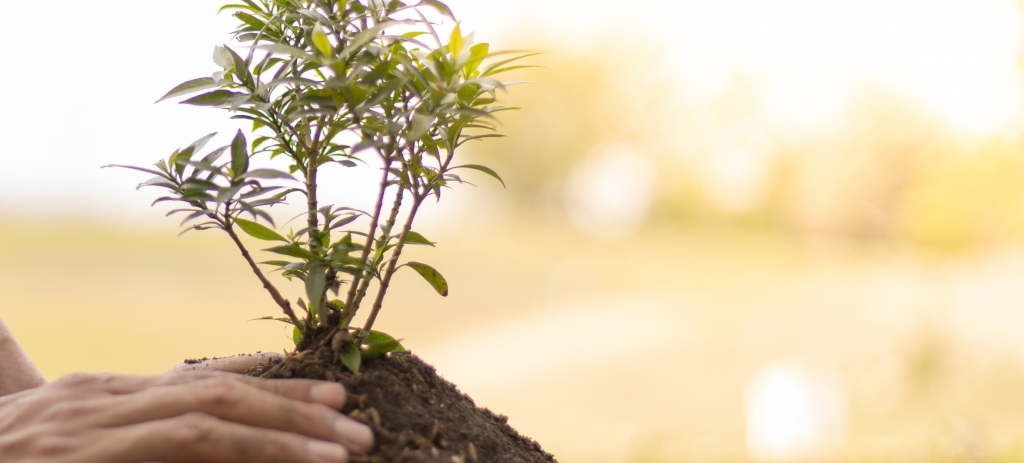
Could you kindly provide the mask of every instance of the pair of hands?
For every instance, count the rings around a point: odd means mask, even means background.
[[[363,454],[373,446],[373,433],[368,427],[338,412],[345,402],[345,389],[337,383],[298,379],[267,380],[219,371],[243,372],[249,367],[267,358],[244,356],[191,365],[181,364],[161,376],[126,376],[110,374],[73,374],[47,384],[0,397],[0,460],[6,463],[54,463],[89,462],[134,463],[157,461],[167,463],[260,463],[264,462],[345,463],[351,455]]]

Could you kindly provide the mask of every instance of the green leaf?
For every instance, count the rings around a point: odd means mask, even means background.
[[[245,94],[222,90],[218,90],[200,95],[181,102],[178,104],[187,104],[199,106],[217,106],[226,104],[232,101],[237,96]]]
[[[396,351],[400,352],[405,350],[398,340],[387,334],[379,331],[371,330],[363,342],[363,346],[367,346],[363,351],[363,355],[367,357],[372,357],[382,355],[391,352]]]
[[[505,188],[505,183],[496,172],[486,166],[471,164],[454,167],[448,170],[452,170],[460,168],[466,168],[476,170],[487,174],[497,179]]]
[[[354,221],[359,217],[357,214],[347,216],[343,217],[334,223],[328,228],[332,230],[337,228],[348,224]]]
[[[253,84],[252,76],[248,68],[248,65],[244,59],[230,48],[225,45],[224,48],[230,53],[235,74],[241,79],[244,84],[249,85]]]
[[[280,267],[291,264],[291,262],[287,261],[273,260],[271,261],[264,261],[259,263],[261,264],[272,265]]]
[[[282,53],[287,54],[295,58],[317,62],[319,61],[313,56],[306,54],[304,50],[279,43],[268,46],[260,46],[259,48],[265,49],[271,53]]]
[[[359,33],[352,38],[347,46],[338,54],[338,58],[343,60],[376,37],[384,29],[397,25],[410,23],[412,21],[387,21],[376,24],[373,28],[365,30]]]
[[[269,179],[285,179],[294,180],[296,179],[287,173],[271,169],[254,169],[256,170],[249,171],[236,178],[239,179],[256,178]]]
[[[221,7],[218,11],[218,13],[222,12],[227,9],[245,9],[256,12],[259,12],[260,10],[251,6],[242,5],[238,4],[229,4]]]
[[[463,38],[461,34],[461,28],[459,23],[457,22],[455,26],[452,30],[449,37],[449,53],[453,56],[453,60],[456,59],[461,51],[463,44]]]
[[[239,129],[232,142],[231,148],[232,160],[232,170],[235,178],[237,178],[248,170],[249,163],[249,159],[246,147],[247,142],[241,130]]]
[[[293,257],[309,260],[318,258],[316,255],[304,249],[297,243],[292,243],[292,244],[264,249],[264,251],[272,252]]]
[[[508,71],[519,69],[530,68],[537,68],[542,66],[530,65],[523,65],[519,66],[511,66],[503,68],[491,70],[487,72],[482,76],[491,76]]]
[[[406,236],[405,243],[407,244],[422,245],[426,245],[430,246],[435,247],[436,242],[431,242],[417,232],[410,230]]]
[[[409,140],[417,140],[424,136],[429,130],[434,121],[434,116],[432,115],[416,113],[413,117],[409,132],[407,136]]]
[[[215,46],[213,55],[213,59],[215,63],[226,71],[230,69],[234,66],[234,62],[230,52],[225,47],[221,46]]]
[[[292,337],[295,344],[297,346],[302,339],[303,338],[302,333],[298,326],[294,326]]]
[[[542,54],[540,53],[529,53],[522,55],[518,56],[491,64],[483,71],[483,75],[487,75],[490,71],[498,68],[506,64],[522,59]]]
[[[445,4],[439,1],[435,0],[425,0],[421,2],[421,5],[426,5],[431,7],[435,9],[440,13],[454,20],[456,19],[450,8]]]
[[[172,180],[172,178],[166,174],[155,170],[134,166],[120,165],[112,164],[108,165],[102,166],[102,168],[106,168],[115,167],[136,170],[159,176],[167,179],[168,180]]]
[[[294,321],[289,318],[285,317],[264,316],[258,318],[252,319],[249,321],[267,320],[271,320],[283,322],[291,325],[296,326]]]
[[[418,272],[439,294],[446,297],[448,294],[448,285],[444,277],[432,267],[426,264],[415,262],[408,262],[406,265]]]
[[[351,346],[348,352],[340,353],[339,356],[340,360],[344,366],[354,373],[358,374],[361,363],[361,353],[359,349],[356,345],[351,345]]]
[[[315,47],[326,57],[333,57],[333,48],[324,33],[323,33],[318,26],[312,33],[313,42]]]
[[[211,78],[206,77],[187,81],[175,87],[154,103],[158,103],[167,99],[215,87],[217,86],[216,82]]]
[[[233,15],[235,16],[251,27],[257,30],[262,30],[266,25],[265,23],[251,15],[243,12],[237,12]]]
[[[489,45],[486,43],[481,43],[471,46],[470,51],[470,57],[464,68],[467,75],[473,74],[486,57],[489,51]]]
[[[307,295],[310,301],[310,306],[319,310],[324,296],[326,281],[326,268],[318,264],[312,264],[312,268],[309,269],[309,273],[305,281],[305,287]]]
[[[259,223],[239,218],[236,218],[235,221],[244,232],[253,237],[258,239],[271,241],[278,240],[288,242],[285,238],[273,230]]]
[[[192,143],[182,151],[190,151],[193,153],[200,151],[215,135],[216,137],[217,132],[213,132],[204,136],[197,140]]]

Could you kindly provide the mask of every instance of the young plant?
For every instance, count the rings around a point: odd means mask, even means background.
[[[404,266],[420,274],[442,297],[448,295],[448,282],[429,264],[400,260],[406,245],[435,245],[412,228],[418,212],[426,199],[440,200],[442,189],[463,181],[458,172],[475,169],[504,183],[488,166],[455,163],[456,150],[467,142],[496,136],[494,113],[519,108],[497,105],[498,92],[518,82],[499,82],[494,75],[524,67],[513,62],[532,55],[490,51],[487,43],[476,44],[455,25],[445,42],[421,10],[428,8],[454,21],[452,11],[440,1],[322,0],[243,0],[220,9],[233,11],[240,24],[233,37],[248,47],[241,54],[229,46],[215,47],[214,62],[222,68],[209,77],[188,80],[169,91],[160,101],[202,92],[179,103],[229,110],[232,118],[252,121],[252,141],[239,131],[228,145],[200,154],[215,134],[207,135],[155,164],[155,169],[126,166],[156,176],[140,185],[164,188],[169,192],[155,201],[181,204],[167,214],[184,214],[185,231],[213,229],[224,230],[285,316],[274,318],[293,325],[296,345],[305,348],[333,348],[346,368],[357,372],[361,357],[403,349],[396,338],[372,329],[394,274]],[[321,167],[332,162],[356,169],[366,156],[377,156],[380,179],[372,212],[325,203],[318,196]],[[285,234],[277,232],[269,208],[297,195],[305,199],[305,227]],[[308,300],[297,300],[298,312],[269,279],[260,265],[271,267],[289,279],[302,280]],[[239,236],[239,230],[255,239],[281,242],[265,250],[280,255],[280,260],[256,262]],[[257,154],[287,161],[287,171],[250,167],[250,159]],[[353,325],[354,316],[367,304],[370,310],[361,328]],[[348,227],[360,217],[368,218],[369,226],[359,231]],[[372,302],[363,301],[371,284],[378,287]],[[282,181],[299,182],[292,187],[278,185]]]

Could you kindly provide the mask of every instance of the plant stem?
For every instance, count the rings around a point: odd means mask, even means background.
[[[400,187],[396,194],[392,209],[386,222],[386,226],[389,231],[393,228],[396,219],[400,209],[403,197],[404,190]],[[354,302],[354,307],[358,308],[372,280],[367,278],[362,281]]]
[[[321,116],[317,123],[317,128],[312,140],[308,143],[302,143],[306,152],[306,169],[307,201],[307,219],[309,230],[309,240],[310,252],[314,252],[314,247],[319,239],[318,233],[313,232],[317,230],[318,224],[317,210],[318,206],[317,197],[317,176],[319,156],[320,139],[325,121],[325,117]]]
[[[322,245],[318,225],[317,174],[319,161],[320,139],[325,121],[325,116],[321,116],[317,122],[317,127],[313,138],[303,143],[306,153],[307,216],[308,234],[309,238],[308,245],[310,253],[317,254],[316,248]],[[310,310],[317,309],[319,325],[327,327],[331,309],[329,305],[325,303],[326,297],[326,284],[323,293],[319,295],[320,303],[318,307],[310,307]]]
[[[424,197],[419,195],[414,195],[414,200],[407,219],[404,225],[402,233],[397,243],[393,252],[387,269],[381,281],[380,286],[370,313],[363,328],[366,332],[370,330],[381,308],[383,300],[391,279],[396,270],[397,262],[403,249],[405,241],[412,227],[413,220]]]
[[[224,228],[241,252],[243,256],[268,292],[285,313],[301,331],[303,325],[296,316],[290,305],[289,301],[287,301],[264,275],[234,231],[231,223],[229,223]]]
[[[366,242],[359,262],[365,264],[372,246],[387,186],[390,166],[392,162],[386,161],[383,171],[384,173],[380,183],[378,197],[375,203],[374,212],[372,216]],[[345,306],[353,315],[358,307],[357,297],[361,300],[360,292],[365,292],[365,286],[362,286],[361,291],[356,288],[360,286],[365,269],[361,269],[360,273],[354,276],[346,298]],[[365,281],[369,281],[368,277]]]

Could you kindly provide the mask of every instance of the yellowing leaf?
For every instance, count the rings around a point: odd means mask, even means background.
[[[448,294],[448,285],[444,277],[432,267],[426,264],[415,262],[410,262],[404,265],[406,265],[413,269],[418,273],[441,295],[446,297]]]
[[[460,24],[457,22],[455,26],[451,32],[449,40],[449,51],[452,55],[453,59],[458,57],[458,55],[461,51],[463,44],[463,38],[461,32]]]
[[[315,46],[324,56],[331,57],[333,56],[333,48],[326,36],[321,30],[317,29],[312,32],[313,41]]]

